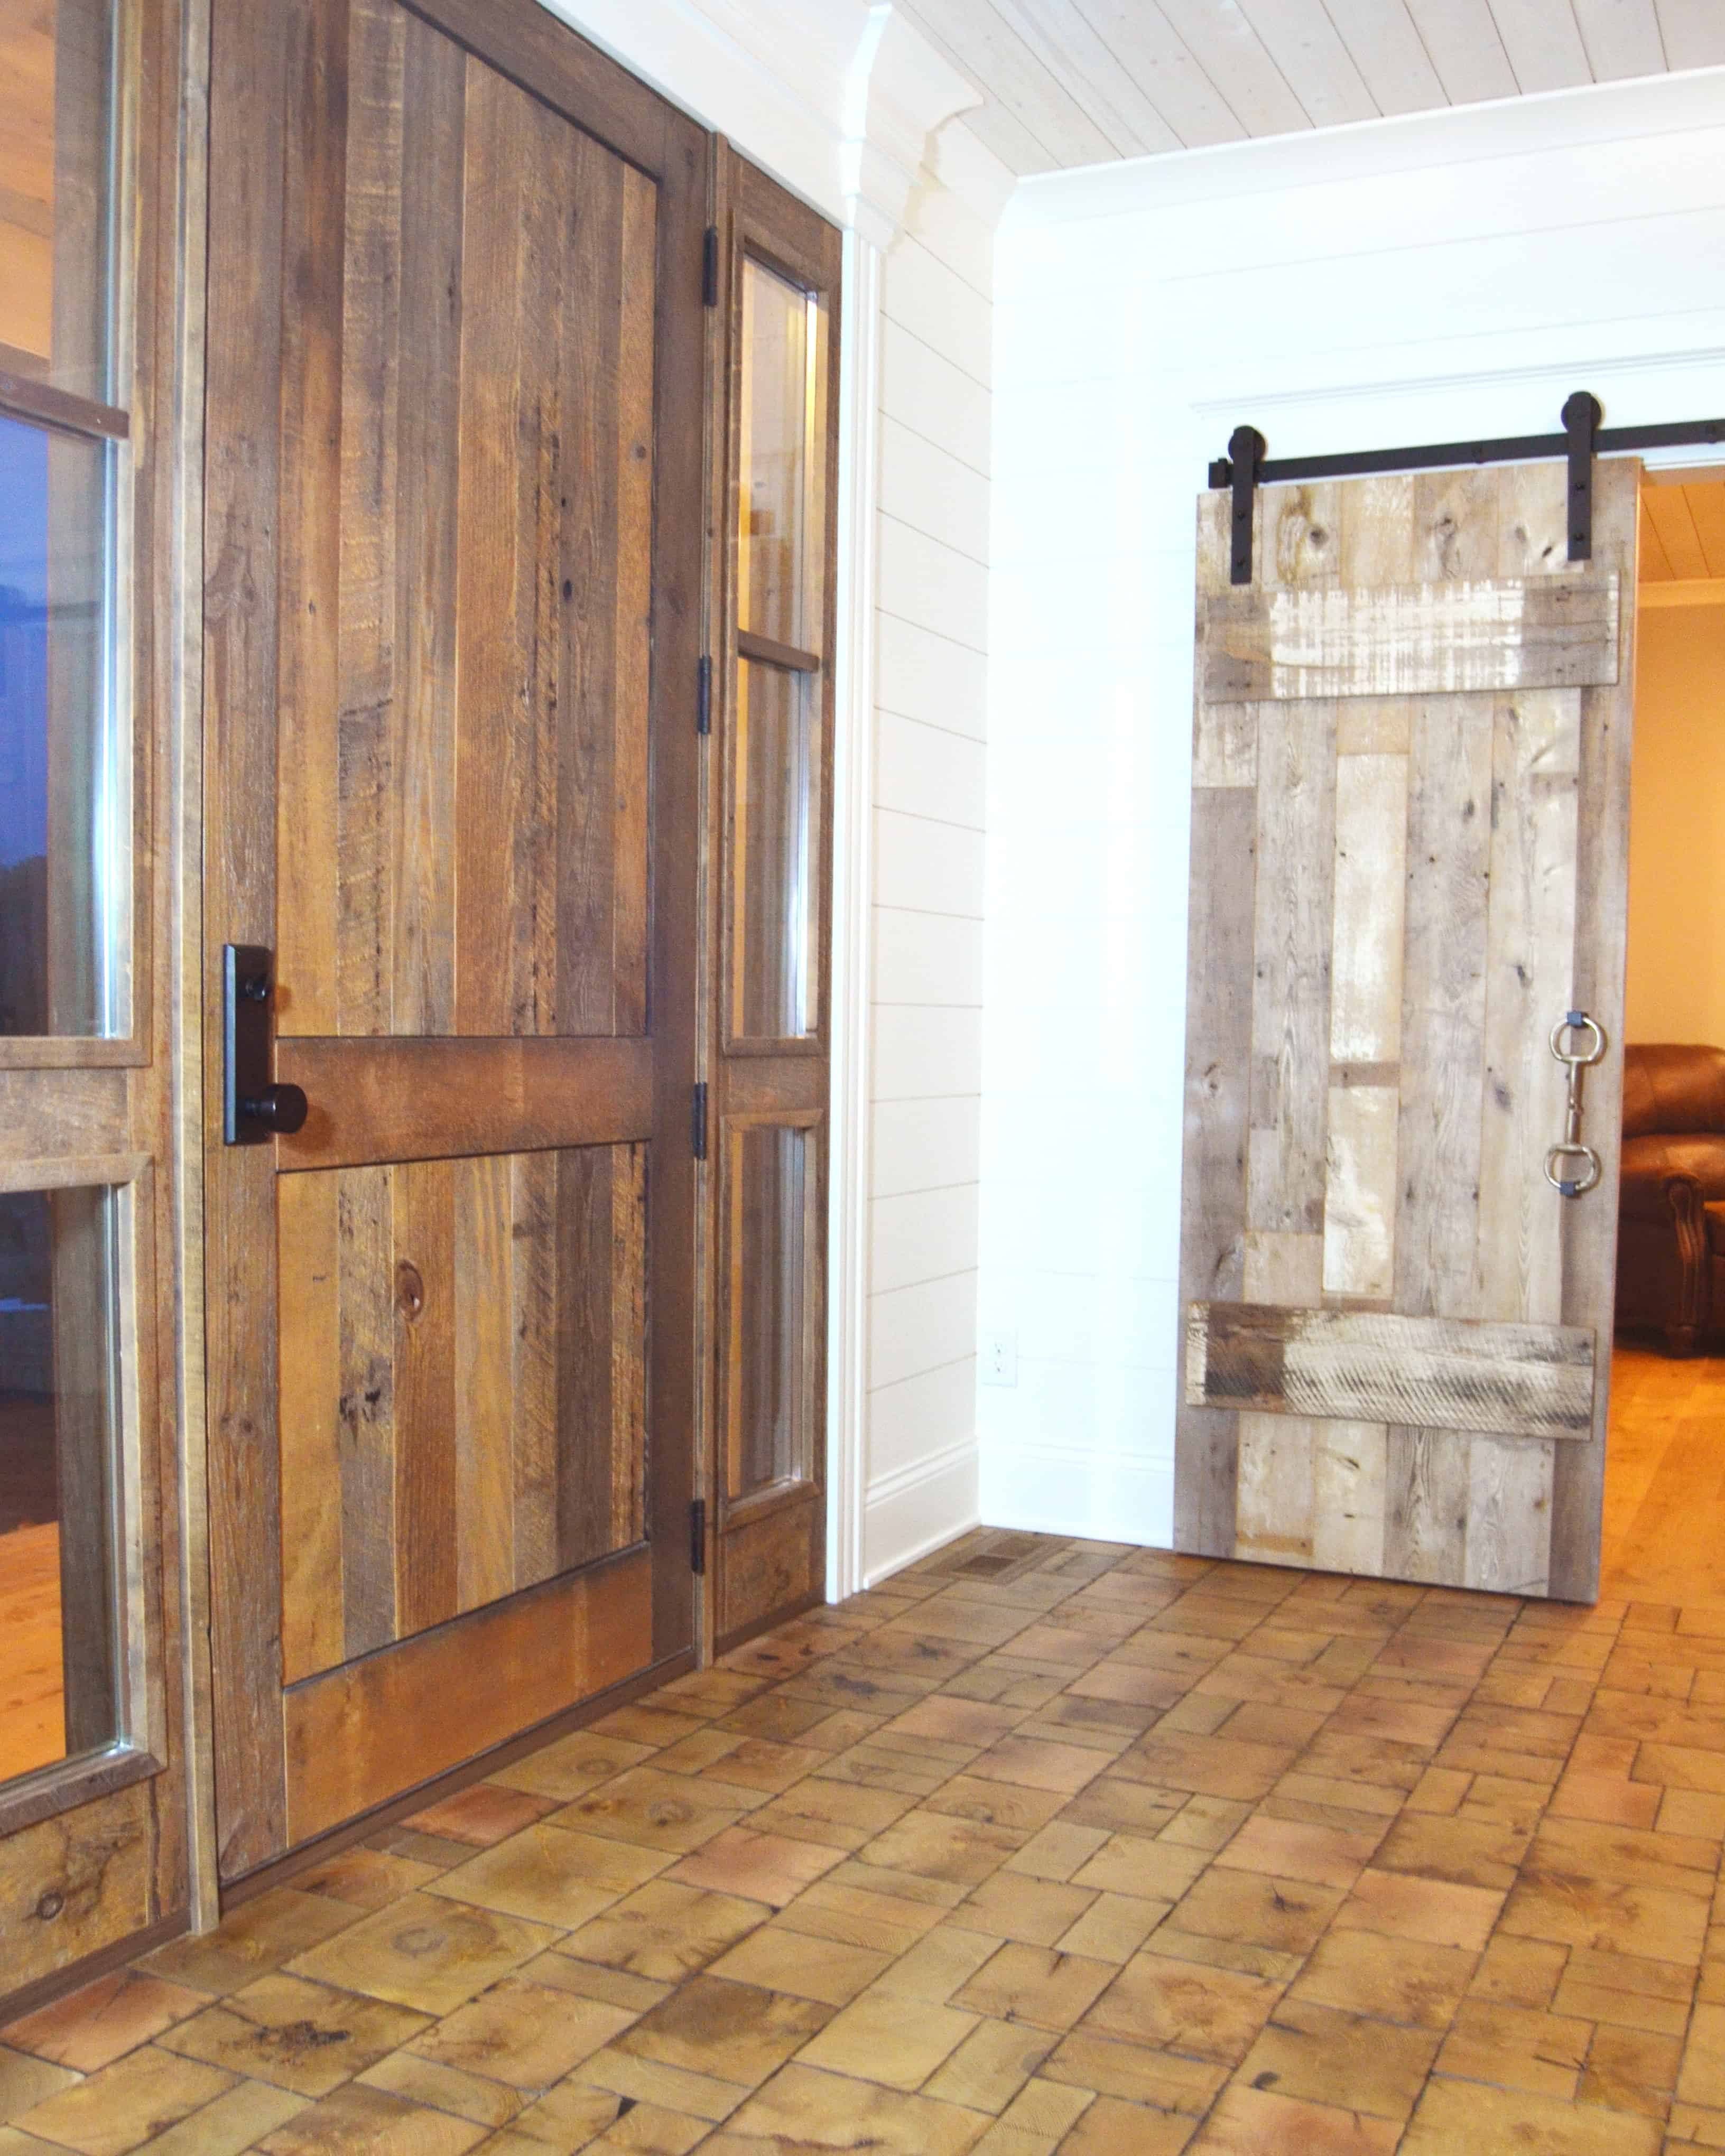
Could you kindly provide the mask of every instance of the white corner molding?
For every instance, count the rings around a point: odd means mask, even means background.
[[[870,8],[845,85],[839,158],[844,223],[878,249],[886,249],[902,224],[918,177],[931,157],[932,146],[948,121],[982,102],[978,90],[948,64],[897,8],[884,1]]]

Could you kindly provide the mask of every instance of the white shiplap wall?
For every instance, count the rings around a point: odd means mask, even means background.
[[[1024,183],[1006,215],[998,251],[980,1289],[982,1326],[1016,1335],[1018,1385],[978,1390],[983,1519],[1166,1543],[1170,1536],[1183,1012],[1194,497],[1236,422],[1259,424],[1276,455],[1554,429],[1567,392],[1591,388],[1616,424],[1712,416],[1725,406],[1725,69],[1167,157]]]
[[[978,1484],[975,1431],[976,1260],[982,1003],[993,223],[983,209],[926,172],[882,268],[872,999],[870,1235],[863,1576],[876,1578],[975,1521]]]

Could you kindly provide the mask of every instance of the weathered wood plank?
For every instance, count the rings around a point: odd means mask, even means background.
[[[1583,697],[1577,828],[1577,897],[1572,994],[1602,1025],[1614,1047],[1624,1040],[1630,790],[1635,618],[1630,608],[1622,624],[1623,648],[1617,685],[1589,690]],[[1594,1194],[1563,1209],[1563,1313],[1565,1322],[1590,1322],[1613,1308],[1618,1214],[1611,1197],[1617,1188],[1620,1152],[1622,1056],[1614,1051],[1588,1075],[1584,1134],[1601,1156],[1602,1179]],[[1593,1445],[1561,1448],[1554,1464],[1549,1589],[1554,1596],[1588,1601],[1598,1593],[1609,1373],[1597,1389]],[[1612,459],[1598,465],[1594,491],[1595,559],[1616,565],[1626,590],[1635,588],[1639,463]]]
[[[1256,803],[1253,791],[1208,788],[1194,793],[1191,858],[1181,1250],[1182,1296],[1187,1301],[1241,1292],[1245,1232],[1245,1185],[1251,1032],[1251,983]],[[1177,1408],[1175,1547],[1199,1554],[1230,1555],[1235,1544],[1235,1428],[1233,1415],[1187,1405],[1183,1386]]]
[[[393,1305],[393,1191],[390,1169],[382,1167],[357,1170],[336,1178],[338,1195],[339,1339],[344,1636],[348,1657],[367,1653],[397,1637],[395,1441],[395,1317]]]
[[[1399,1423],[1450,1430],[1488,1430],[1519,1437],[1584,1438],[1590,1433],[1594,1383],[1594,1336],[1584,1329],[1412,1317],[1394,1313],[1212,1301],[1192,1303],[1188,1314],[1185,1394],[1189,1402],[1264,1413]]]
[[[521,1588],[549,1578],[557,1570],[557,1494],[558,1471],[557,1356],[558,1281],[556,1224],[559,1155],[553,1151],[520,1154],[511,1161],[511,1301],[513,1343],[513,1563],[516,1585]]]
[[[1468,1441],[1445,1430],[1392,1424],[1388,1432],[1384,1569],[1390,1577],[1458,1586],[1465,1583],[1471,1496],[1471,1449]]]
[[[1320,1569],[1377,1577],[1384,1570],[1388,1451],[1388,1432],[1382,1424],[1326,1419],[1315,1424],[1312,1563]]]
[[[1328,1095],[1328,1152],[1322,1234],[1324,1294],[1379,1299],[1393,1295],[1394,1281],[1394,1226],[1397,1206],[1399,1092],[1393,1086],[1331,1085]]]
[[[279,570],[282,595],[278,644],[277,1010],[308,1033],[334,1030],[336,1018],[337,887],[327,868],[336,832],[342,517],[345,218],[350,9],[347,0],[323,0],[294,16],[286,76],[292,101],[287,123],[293,150],[283,163],[283,276],[295,300],[282,313],[280,490]],[[352,42],[364,54],[367,16]]]
[[[1311,1563],[1313,1558],[1315,1518],[1314,1460],[1320,1424],[1298,1417],[1242,1412],[1239,1418],[1239,1468],[1235,1556],[1240,1559],[1271,1563]]]
[[[644,1551],[603,1570],[555,1583],[472,1614],[399,1648],[313,1678],[286,1695],[285,1707],[290,1834],[299,1842],[341,1823],[634,1672],[650,1660],[651,1559]]]
[[[397,1035],[446,1034],[454,1030],[456,701],[458,626],[462,619],[457,573],[459,397],[462,333],[465,59],[459,48],[404,10],[391,9],[403,17],[402,97],[408,121],[400,141],[399,203],[394,218],[399,244],[397,373],[393,619],[395,639],[391,727],[392,807],[387,932],[389,1030]]]
[[[278,1230],[280,1279],[291,1285],[280,1311],[281,1635],[284,1680],[289,1682],[342,1660],[344,1649],[338,1190],[335,1175],[299,1178],[278,1191]]]
[[[1368,753],[1338,755],[1336,779],[1334,882],[1329,1058],[1333,1062],[1397,1062],[1400,1049],[1408,814],[1409,766],[1406,755]]]
[[[1490,578],[1368,589],[1322,584],[1283,588],[1237,588],[1199,602],[1198,676],[1206,703],[1489,693],[1521,689],[1609,684],[1617,679],[1620,579],[1609,570],[1575,574]]]
[[[399,1164],[389,1171],[393,1193],[393,1293],[395,1322],[395,1573],[398,1635],[406,1636],[454,1615],[458,1606],[455,1443],[455,1312],[458,1298],[454,1222],[454,1164],[443,1161]]]
[[[1245,1235],[1241,1298],[1246,1302],[1317,1306],[1322,1299],[1323,1243],[1321,1235],[1248,1229]]]
[[[1260,738],[1251,989],[1251,1097],[1245,1219],[1251,1229],[1312,1233],[1322,1229],[1324,1200],[1336,769],[1333,708],[1313,704],[1269,715]]]
[[[489,1156],[453,1163],[454,1453],[457,1608],[470,1610],[509,1592],[515,1585],[514,1512],[514,1377],[511,1162],[507,1157]]]

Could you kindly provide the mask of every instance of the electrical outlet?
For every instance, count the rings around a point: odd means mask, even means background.
[[[981,1342],[981,1382],[989,1385],[1012,1387],[1017,1384],[1017,1339],[1014,1331],[993,1331],[983,1333]]]

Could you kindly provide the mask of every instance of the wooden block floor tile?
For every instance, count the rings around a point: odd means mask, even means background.
[[[573,2156],[576,2151],[743,2156],[866,2148],[896,2156],[1640,2156],[1725,2144],[1725,1613],[1618,1600],[1587,1610],[983,1529],[839,1610],[819,1610],[391,1825],[239,1907],[207,1938],[180,1940],[0,2033],[0,2156],[232,2156],[261,2148],[285,2156]]]

